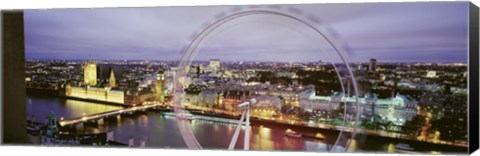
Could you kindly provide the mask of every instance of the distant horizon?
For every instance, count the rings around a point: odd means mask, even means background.
[[[142,61],[163,62],[177,62],[181,60],[155,60],[135,59],[113,59],[109,60],[105,59],[32,59],[26,58],[27,61],[33,61],[31,60],[40,61]],[[376,59],[377,63],[406,63],[462,63],[467,64],[469,60],[466,60],[466,62],[453,61],[437,62],[429,62],[409,61],[384,61]],[[235,61],[221,60],[220,58],[221,63],[226,62],[262,62],[283,63],[317,63],[320,61],[290,61],[292,62],[284,61]],[[365,61],[350,61],[350,63],[369,63],[369,59]],[[191,62],[208,62],[211,60],[194,60]],[[322,61],[322,63],[330,63],[332,62],[328,62]],[[339,62],[334,62],[337,63],[341,63]],[[217,58],[213,58],[211,59],[215,59]]]

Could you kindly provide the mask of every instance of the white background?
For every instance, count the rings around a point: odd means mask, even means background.
[[[121,7],[136,7],[159,6],[167,6],[220,5],[235,5],[258,4],[288,4],[311,3],[346,3],[383,2],[415,2],[415,0],[342,0],[261,0],[232,0],[228,1],[212,0],[155,0],[93,0],[89,1],[85,0],[13,0],[9,1],[5,0],[0,0],[0,10],[21,9],[37,9],[60,8],[82,8]],[[204,150],[199,151],[187,150],[172,150],[150,149],[129,149],[123,148],[119,149],[107,148],[91,148],[69,147],[61,147],[55,148],[24,146],[0,146],[0,155],[60,155],[64,156],[77,155],[87,156],[94,155],[123,156],[123,155],[132,156],[141,156],[154,155],[158,156],[189,155],[193,155],[197,156],[202,155],[242,156],[249,155],[261,156],[265,155],[286,156],[319,156],[317,155],[335,156],[358,155],[358,156],[379,155],[374,153],[365,154],[337,153],[333,154],[325,153],[301,152],[276,152],[234,151],[236,152]],[[471,1],[480,6],[478,0]],[[480,155],[479,150],[473,155]],[[393,156],[401,154],[389,154]],[[445,0],[434,0],[437,1],[447,1]],[[2,117],[0,114],[0,122]]]

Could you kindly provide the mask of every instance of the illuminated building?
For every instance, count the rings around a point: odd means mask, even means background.
[[[218,59],[211,59],[209,63],[209,68],[214,72],[218,72],[216,71],[220,70],[220,60]]]
[[[199,93],[185,93],[184,96],[182,104],[183,102],[186,105],[200,105],[201,101],[200,103],[200,97]]]
[[[116,81],[113,69],[111,69],[109,80],[109,86],[113,88],[114,87],[116,87]]]
[[[249,95],[250,94],[246,91],[236,90],[225,90],[222,95],[223,95],[223,97],[221,101],[221,107],[227,109],[225,110],[231,111],[236,110],[237,105],[243,102]]]
[[[166,84],[165,81],[165,76],[164,71],[165,70],[162,69],[158,70],[158,71],[143,75],[145,81],[141,81],[141,83],[134,87],[130,87],[134,89],[132,89],[127,91],[127,102],[130,104],[143,104],[146,102],[150,102],[157,101],[162,103],[165,102],[165,96],[167,95],[165,89]]]
[[[220,108],[222,105],[223,100],[222,93],[219,93],[214,90],[207,89],[200,92],[201,103],[205,106],[210,107],[214,107]]]
[[[391,121],[393,124],[398,125],[403,125],[406,121],[411,119],[417,115],[417,102],[414,100],[402,95],[397,94],[396,96],[391,98],[385,99],[379,99],[376,104],[375,113],[380,116],[383,120]]]
[[[294,90],[291,88],[280,88],[276,87],[278,88],[260,89],[259,89],[255,91],[255,95],[264,95],[271,96],[282,97],[282,101],[285,103],[283,104],[294,107],[299,107],[299,96],[302,91],[303,93],[303,89],[298,90]]]
[[[256,104],[252,105],[252,109],[251,115],[253,116],[264,117],[268,117],[268,118],[280,113],[281,107],[281,103],[282,103],[280,98],[275,96],[256,96],[257,102]]]
[[[332,94],[331,98],[330,96],[315,96],[315,91],[313,90],[308,90],[300,96],[300,109],[305,111],[309,111],[310,112],[314,110],[329,111],[331,111],[335,109],[338,109],[339,105],[335,103],[335,98]]]
[[[427,78],[435,78],[436,76],[436,71],[428,71],[426,75]]]
[[[68,80],[65,89],[65,95],[69,97],[79,98],[84,99],[95,100],[109,102],[120,104],[125,104],[125,99],[124,92],[120,90],[112,90],[112,87],[116,86],[115,76],[112,69],[110,74],[109,85],[111,86],[103,87],[94,87],[97,83],[97,71],[96,62],[89,61],[84,64],[84,78],[85,86],[81,87],[72,87]]]
[[[84,63],[84,82],[86,86],[96,86],[97,84],[97,68],[96,61],[93,61],[93,63],[90,59],[88,62]]]
[[[398,94],[394,97],[383,99],[377,99],[377,97],[369,93],[368,93],[363,97],[359,98],[360,110],[362,113],[362,118],[369,118],[375,114],[379,116],[384,120],[389,121],[396,125],[403,125],[406,121],[411,119],[417,115],[417,101],[402,95]],[[306,111],[312,111],[316,110],[325,111],[330,111],[339,109],[340,103],[345,102],[348,104],[347,111],[348,114],[355,114],[355,110],[354,105],[356,101],[355,97],[347,97],[342,93],[335,93],[330,96],[316,96],[315,91],[312,90],[304,92],[301,96],[300,101],[300,109]]]
[[[78,98],[95,100],[109,102],[121,104],[124,104],[124,92],[119,90],[111,90],[111,87],[99,88],[101,87],[91,87],[88,86],[84,87],[71,87],[70,92],[66,92],[66,95],[69,95],[70,97],[74,97]]]

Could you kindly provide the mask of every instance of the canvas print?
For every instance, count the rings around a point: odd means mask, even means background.
[[[469,147],[467,130],[468,98],[468,2],[430,2],[426,3],[373,3],[223,6],[68,9],[24,10],[25,53],[25,79],[28,139],[31,145],[54,146],[66,146],[193,149],[275,151],[409,153],[434,154],[466,153]]]

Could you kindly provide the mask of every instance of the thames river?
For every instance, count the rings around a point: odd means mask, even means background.
[[[135,145],[140,147],[141,141],[145,143],[147,148],[186,148],[174,117],[162,115],[162,113],[152,111],[128,117],[120,117],[117,122],[107,122],[99,123],[98,128],[78,126],[77,130],[87,133],[92,133],[105,132],[111,130],[114,132],[115,140],[124,143],[128,143],[129,139],[133,138]],[[338,134],[327,131],[318,130],[312,131],[279,125],[269,124],[264,125],[252,123],[250,138],[250,148],[254,150],[275,150],[325,152],[330,149]],[[67,119],[113,110],[122,109],[123,107],[95,103],[76,100],[53,97],[37,96],[27,96],[27,110],[28,116],[35,116],[35,121],[43,123],[52,110],[56,114],[58,121],[62,118]],[[227,149],[234,132],[236,125],[232,124],[195,119],[191,121],[191,126],[195,136],[204,149]],[[413,152],[396,150],[395,145],[399,141],[384,139],[374,139],[368,138],[361,141],[354,140],[348,151],[355,152],[390,152],[411,153]],[[305,134],[320,136],[324,138],[323,140],[291,137],[285,136],[285,132],[291,128],[295,131]],[[243,149],[243,129],[237,143],[236,149]],[[434,148],[422,151],[429,153],[438,153]]]

